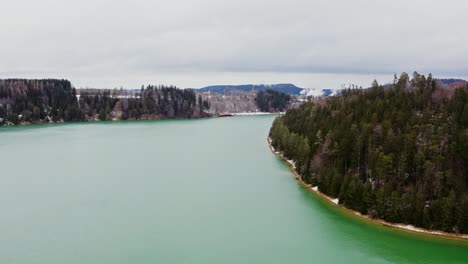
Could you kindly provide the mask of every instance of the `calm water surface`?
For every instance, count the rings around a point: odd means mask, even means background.
[[[54,264],[93,263],[350,263],[468,263],[468,247],[467,243],[408,234],[360,221],[347,215],[341,210],[322,201],[297,183],[285,163],[270,152],[265,139],[274,116],[259,116],[193,120],[155,121],[54,125],[5,128],[0,129],[0,263]]]

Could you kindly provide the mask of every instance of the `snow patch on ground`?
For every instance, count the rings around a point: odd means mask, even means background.
[[[232,115],[237,116],[246,116],[263,115],[269,115],[274,113],[266,112],[240,112],[238,113],[232,113]]]
[[[415,227],[413,225],[395,224],[392,226],[397,227],[403,229],[409,230],[412,231],[426,233],[431,234],[442,235],[445,233],[438,231],[430,231]]]
[[[295,167],[295,162],[292,160],[287,160],[287,162],[293,166],[294,169]]]
[[[307,97],[310,96],[314,97],[329,96],[334,96],[338,94],[338,90],[332,89],[325,89],[309,88],[305,88],[299,93],[302,95]]]
[[[308,89],[304,89],[301,91],[301,95],[310,96],[316,97],[324,95],[323,94],[323,93],[322,89],[310,88]]]

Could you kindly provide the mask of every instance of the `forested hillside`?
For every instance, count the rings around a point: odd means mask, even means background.
[[[68,80],[40,80],[9,79],[0,81],[0,125],[10,124],[78,121],[124,119],[148,119],[171,118],[187,118],[209,116],[204,111],[209,108],[209,104],[190,90],[184,90],[173,87],[159,86],[149,86],[142,88],[140,92],[127,97],[111,96],[110,90],[91,93],[89,91],[80,93],[79,101],[75,89]]]
[[[116,118],[124,120],[131,119],[146,119],[169,118],[186,118],[207,116],[205,110],[209,108],[209,103],[196,96],[194,92],[190,90],[184,90],[173,87],[159,86],[150,86],[141,89],[137,96],[120,98],[111,97],[110,91],[100,92],[96,94],[81,93],[79,101],[79,105],[87,117],[96,117],[100,120],[108,120],[112,118]]]
[[[265,91],[259,91],[256,96],[255,101],[260,111],[265,112],[284,112],[289,105],[291,99],[290,95],[280,92],[269,89]]]
[[[374,218],[378,218],[393,222],[411,224],[420,227],[458,233],[468,233],[468,89],[466,85],[450,92],[445,91],[430,75],[427,77],[414,73],[412,78],[404,73],[387,89],[374,82],[373,87],[366,90],[344,90],[341,96],[329,98],[325,104],[306,103],[297,109],[293,109],[275,120],[270,132],[273,146],[277,149],[283,151],[285,156],[295,161],[299,173],[304,181],[318,187],[320,191],[330,196],[339,198],[339,203]]]
[[[303,88],[300,88],[292,84],[275,84],[269,85],[261,84],[257,85],[251,84],[244,85],[220,85],[208,86],[203,88],[197,89],[192,89],[198,92],[206,92],[223,94],[244,92],[242,93],[251,92],[264,91],[268,90],[272,90],[284,93],[291,95],[300,95]]]

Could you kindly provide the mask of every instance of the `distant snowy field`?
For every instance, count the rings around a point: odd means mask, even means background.
[[[324,96],[334,96],[338,94],[339,94],[340,90],[328,89],[323,89],[309,88],[307,89],[305,88],[301,91],[301,95],[317,97]]]

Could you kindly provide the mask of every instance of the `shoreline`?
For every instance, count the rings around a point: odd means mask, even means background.
[[[339,207],[347,212],[352,214],[361,220],[368,221],[389,228],[391,228],[410,233],[454,240],[464,241],[468,241],[468,234],[461,234],[449,233],[438,230],[430,230],[413,226],[409,224],[395,223],[388,222],[384,220],[371,218],[356,211],[339,204],[339,199],[331,197],[319,191],[317,186],[313,186],[304,182],[299,174],[297,173],[295,163],[293,160],[289,160],[283,156],[282,152],[276,150],[271,144],[271,139],[268,137],[267,139],[268,145],[271,151],[276,155],[288,163],[291,171],[298,182],[312,192],[335,206]]]
[[[234,116],[248,116],[265,115],[279,114],[283,114],[286,112],[238,112],[236,113],[229,113],[232,114]]]
[[[44,126],[50,125],[67,124],[92,124],[101,123],[120,122],[124,122],[151,121],[174,120],[180,120],[201,119],[214,118],[215,116],[198,116],[196,117],[179,117],[169,118],[163,117],[145,118],[141,118],[135,119],[137,118],[121,119],[115,118],[107,120],[91,119],[76,121],[65,121],[61,120],[57,121],[36,121],[28,122],[30,121],[22,122],[15,124],[10,124],[0,125],[0,128],[13,127],[20,127],[39,126],[43,125]]]
[[[167,120],[195,119],[218,118],[215,114],[209,114],[211,115],[192,117],[174,117],[170,118],[158,116],[152,117],[132,118],[124,119],[118,118],[114,118],[107,120],[102,120],[91,118],[85,120],[75,121],[66,121],[62,120],[54,121],[36,120],[32,121],[22,121],[17,124],[12,124],[14,123],[8,124],[0,125],[0,128],[5,127],[19,127],[39,125],[49,125],[79,123],[83,124],[90,123],[111,122],[134,121],[144,121]],[[228,113],[232,116],[250,116],[267,115],[284,114],[284,112],[239,112],[237,113]]]

